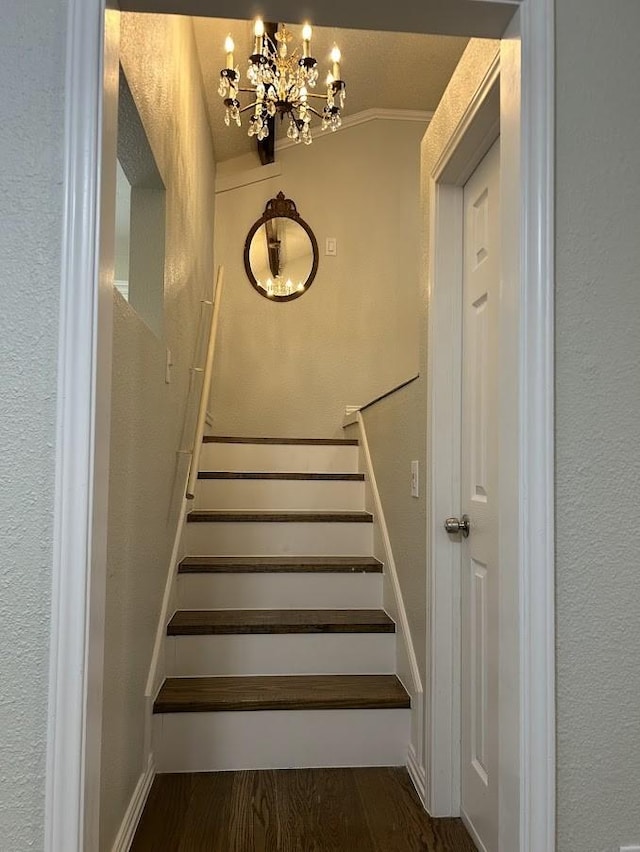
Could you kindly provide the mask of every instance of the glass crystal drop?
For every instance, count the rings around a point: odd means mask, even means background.
[[[228,86],[227,85],[226,78],[221,77],[219,82],[218,93],[220,97],[225,97],[227,93]]]
[[[224,121],[226,126],[230,126],[230,111],[228,107],[225,112],[225,114]]]

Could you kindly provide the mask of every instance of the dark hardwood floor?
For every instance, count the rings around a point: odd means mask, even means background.
[[[431,820],[425,813],[404,768],[361,768],[258,771],[156,776],[130,852],[475,852],[475,847],[458,819]]]

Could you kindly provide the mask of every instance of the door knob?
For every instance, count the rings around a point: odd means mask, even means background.
[[[469,536],[470,528],[470,521],[468,515],[464,514],[462,518],[450,517],[445,520],[444,527],[447,533],[454,534],[462,533],[465,538]]]

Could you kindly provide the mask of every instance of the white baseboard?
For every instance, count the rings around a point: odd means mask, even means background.
[[[482,842],[471,821],[468,817],[464,809],[461,809],[460,816],[465,827],[466,828],[479,852],[487,852],[486,846]]]
[[[112,852],[128,852],[133,841],[134,836],[150,791],[156,772],[153,756],[150,754],[146,770],[140,776],[112,848]]]
[[[426,808],[426,772],[425,767],[420,764],[413,744],[410,744],[407,756],[407,768],[409,775],[421,801]]]

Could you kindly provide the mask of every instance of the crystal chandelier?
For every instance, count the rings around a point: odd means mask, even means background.
[[[311,122],[314,115],[320,119],[322,129],[337,130],[341,125],[341,111],[344,106],[346,87],[340,76],[341,51],[335,45],[331,53],[332,69],[326,77],[326,94],[317,94],[310,91],[315,88],[318,81],[318,63],[310,53],[312,30],[307,23],[302,30],[302,53],[288,48],[294,36],[280,23],[273,41],[266,33],[262,20],[257,19],[254,28],[254,52],[249,58],[247,77],[250,87],[240,87],[240,72],[234,61],[234,42],[229,34],[225,42],[226,66],[220,73],[219,95],[223,98],[226,108],[225,123],[228,127],[232,121],[241,126],[241,113],[250,112],[248,135],[262,141],[269,136],[269,119],[279,114],[282,120],[287,117],[289,121],[287,137],[295,142],[312,143]],[[249,93],[255,100],[243,107],[239,99],[239,93]],[[318,101],[318,110],[313,105],[313,100]]]

